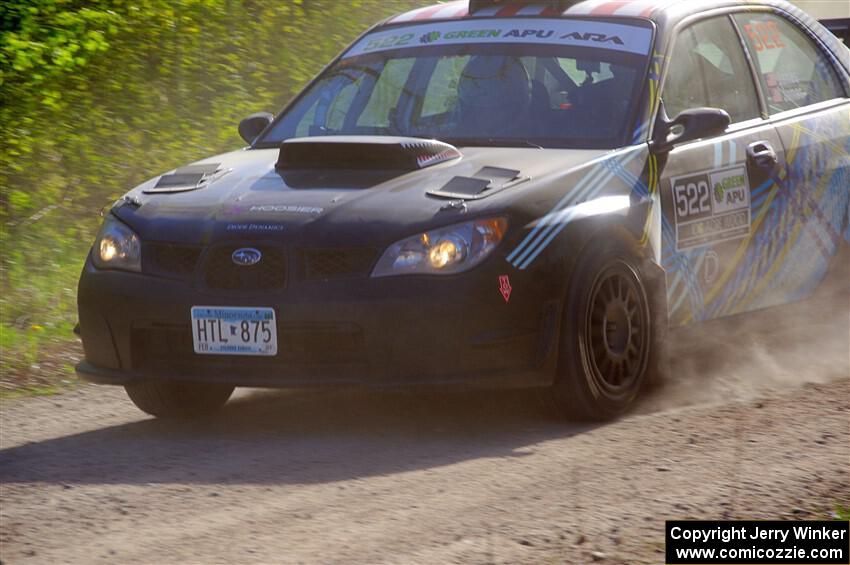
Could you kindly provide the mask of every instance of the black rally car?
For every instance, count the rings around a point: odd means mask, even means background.
[[[850,236],[850,108],[847,48],[820,24],[786,2],[775,0],[597,0],[532,3],[462,0],[419,9],[384,21],[360,37],[278,115],[256,114],[241,122],[239,130],[249,146],[156,176],[132,190],[111,208],[89,256],[79,284],[79,316],[85,359],[76,370],[91,381],[123,385],[140,409],[158,416],[200,415],[222,406],[236,386],[480,384],[486,386],[547,387],[574,417],[609,418],[626,411],[659,362],[666,329],[795,300],[810,294]]]

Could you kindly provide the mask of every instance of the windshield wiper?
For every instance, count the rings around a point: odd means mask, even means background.
[[[543,149],[543,147],[528,140],[517,139],[473,137],[448,137],[446,138],[439,138],[439,140],[456,146],[475,146],[498,147],[529,147],[539,149]]]

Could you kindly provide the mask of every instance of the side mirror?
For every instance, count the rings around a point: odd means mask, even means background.
[[[666,153],[678,144],[703,138],[711,137],[725,132],[731,122],[729,114],[724,110],[716,108],[695,108],[684,111],[671,121],[667,117],[666,112],[662,106],[659,112],[650,149],[655,153]]]
[[[251,144],[273,120],[273,114],[266,112],[257,112],[247,117],[240,122],[238,129],[240,135],[247,143]]]

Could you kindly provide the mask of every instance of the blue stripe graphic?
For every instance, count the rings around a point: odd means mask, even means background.
[[[550,225],[537,234],[534,241],[512,262],[514,266],[524,270],[572,220],[575,214],[574,210],[569,210],[564,207],[554,213],[550,212],[541,223]],[[598,169],[584,178],[573,192],[567,195],[562,201],[568,200],[570,204],[582,201],[602,189],[605,185],[615,174],[608,169],[613,163],[617,162],[617,158],[612,158],[597,164]],[[623,160],[622,165],[629,163],[641,153],[637,151]],[[512,257],[510,255],[507,260],[511,261]],[[557,204],[560,208],[561,201]],[[536,229],[541,227],[539,223]],[[522,246],[527,242],[523,241]]]
[[[597,182],[605,182],[608,178],[598,178],[607,175],[603,161],[594,166],[573,189],[567,192],[546,215],[539,219],[536,226],[505,259],[515,265],[523,260],[557,225],[556,219],[560,216],[564,208],[584,197],[588,191],[593,189]],[[624,161],[629,162],[639,154],[637,150]]]

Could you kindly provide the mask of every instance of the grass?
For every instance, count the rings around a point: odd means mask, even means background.
[[[35,386],[10,389],[0,389],[0,400],[5,400],[25,397],[52,396],[60,393],[76,385],[77,381],[69,381],[66,383],[62,383],[54,385]]]
[[[28,389],[43,394],[52,388],[52,383],[71,378],[56,352],[66,352],[75,348],[77,339],[72,330],[77,322],[76,303],[76,289],[78,277],[93,237],[97,217],[85,222],[74,221],[73,216],[57,210],[54,217],[49,216],[32,225],[17,229],[13,235],[3,230],[0,240],[0,252],[2,256],[2,280],[0,298],[0,390]],[[47,372],[41,365],[46,362],[52,363]]]

